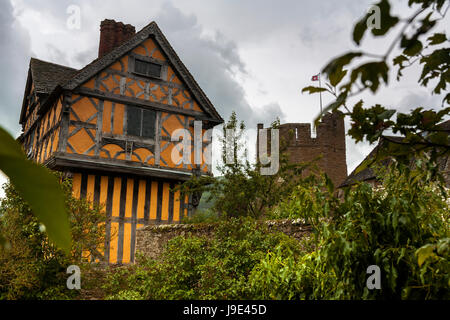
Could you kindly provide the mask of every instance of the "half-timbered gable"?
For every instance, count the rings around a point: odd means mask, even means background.
[[[134,260],[134,248],[136,228],[152,223],[170,223],[177,222],[192,209],[192,199],[181,197],[179,191],[173,190],[176,185],[188,179],[193,174],[211,174],[211,168],[204,158],[210,157],[209,138],[205,131],[224,121],[211,103],[170,45],[156,24],[152,22],[138,33],[134,33],[134,27],[106,19],[101,26],[99,57],[80,71],[34,59],[31,60],[21,117],[23,133],[20,139],[30,158],[51,168],[65,172],[73,177],[73,189],[76,196],[104,205],[108,217],[104,253],[105,260],[114,263],[126,263]],[[195,125],[201,134],[201,163],[196,162],[194,145]],[[180,129],[185,130],[180,141],[177,137]]]
[[[47,100],[50,94],[59,82],[63,82],[67,80],[77,72],[77,70],[59,65],[32,58],[30,62],[28,77],[24,96],[20,121],[22,125],[23,133],[20,138],[28,157],[42,164],[52,154],[57,151],[59,136],[59,128],[61,117],[62,104],[61,99],[56,99],[52,106],[43,113],[41,107],[42,103]]]

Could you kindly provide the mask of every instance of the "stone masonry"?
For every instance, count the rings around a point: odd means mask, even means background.
[[[317,163],[318,167],[326,173],[331,179],[335,186],[339,186],[347,177],[345,131],[344,120],[340,112],[327,113],[317,127],[316,132],[316,137],[311,137],[311,124],[307,123],[289,123],[281,124],[279,128],[280,132],[280,146],[283,141],[287,142],[287,151],[290,163],[297,163],[308,162],[313,160],[320,156],[322,157]],[[258,130],[263,128],[263,124],[258,124]],[[257,144],[257,153],[259,149]]]
[[[180,236],[186,237],[191,236],[205,236],[209,238],[214,236],[215,230],[215,224],[172,224],[170,225],[151,225],[143,227],[137,230],[136,239],[136,251],[147,257],[155,259],[159,257],[169,240],[175,237]],[[291,237],[300,240],[309,235],[311,230],[310,225],[305,224],[302,220],[298,219],[294,220],[288,219],[280,220],[266,221],[267,224],[270,231],[277,232],[282,232]]]

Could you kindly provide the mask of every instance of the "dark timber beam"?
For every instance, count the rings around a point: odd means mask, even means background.
[[[185,181],[190,179],[193,171],[180,169],[174,170],[158,167],[144,166],[140,163],[132,163],[128,160],[125,164],[122,160],[107,159],[77,155],[55,155],[43,164],[51,169],[58,170],[65,168],[75,168],[79,169],[103,171],[107,172],[127,174],[142,176],[153,177]]]
[[[209,121],[213,123],[220,124],[221,122],[216,119],[214,119],[207,117],[201,112],[185,109],[173,107],[163,104],[149,101],[137,98],[130,97],[114,94],[92,89],[86,88],[79,88],[74,91],[74,94],[79,94],[94,98],[106,100],[127,105],[134,105],[154,110],[177,114],[180,114],[193,117],[199,120]]]

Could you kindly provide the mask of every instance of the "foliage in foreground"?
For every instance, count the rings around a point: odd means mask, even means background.
[[[332,59],[322,70],[328,79],[324,88],[309,86],[304,88],[303,92],[315,93],[326,92],[333,96],[332,102],[326,106],[320,116],[330,111],[339,110],[352,121],[348,133],[357,143],[366,140],[372,144],[387,133],[399,134],[404,138],[400,141],[385,137],[389,148],[381,148],[373,159],[367,159],[357,170],[362,170],[372,163],[394,156],[399,160],[409,161],[410,155],[419,155],[425,152],[435,161],[439,156],[448,156],[450,152],[450,139],[448,134],[438,125],[450,115],[450,94],[446,86],[450,83],[450,41],[444,26],[449,8],[449,3],[445,0],[408,0],[407,4],[410,10],[400,10],[401,16],[392,15],[391,6],[395,1],[380,0],[375,4],[379,10],[380,28],[369,28],[372,15],[371,9],[353,27],[353,41],[358,46],[357,50],[347,52]],[[388,85],[393,71],[396,71],[396,79],[400,84],[407,73],[403,74],[404,70],[415,66],[421,67],[417,81],[420,86],[428,90],[430,95],[442,95],[442,105],[411,105],[409,113],[403,113],[378,103],[368,107],[362,99],[352,106],[348,104],[364,92],[375,94],[384,86]],[[365,35],[369,35],[374,39],[388,35],[390,33],[390,43],[385,50],[377,53],[367,51],[361,44]],[[411,10],[409,17],[404,14]],[[384,49],[381,44],[377,49]]]
[[[318,243],[319,250],[303,257],[302,261],[295,263],[291,260],[280,260],[279,256],[273,253],[268,254],[257,268],[251,283],[261,297],[331,299],[449,299],[450,274],[450,231],[449,227],[450,217],[446,191],[439,187],[439,182],[432,181],[429,171],[423,169],[424,164],[419,161],[415,170],[401,164],[393,164],[384,174],[383,188],[374,188],[366,182],[347,190],[341,202],[322,195],[328,191],[316,190],[315,194],[309,193],[306,197],[302,186],[294,193],[286,207],[291,209],[286,214],[292,217],[298,212],[298,217],[304,217],[303,205],[308,204],[315,209],[310,213],[323,221],[317,225]],[[378,265],[381,270],[381,290],[368,290],[366,285],[367,269],[371,265]],[[321,208],[314,199],[325,200]]]
[[[31,208],[20,196],[14,187],[10,185],[5,185],[5,197],[0,204],[0,233],[4,235],[9,245],[0,249],[0,299],[68,299],[77,296],[76,290],[69,291],[66,287],[67,274],[66,270],[69,265],[75,264],[83,268],[91,267],[85,263],[96,257],[95,252],[101,249],[104,242],[104,227],[105,217],[100,208],[89,203],[84,200],[77,199],[72,196],[72,191],[71,181],[67,179],[62,181],[62,186],[65,196],[65,205],[69,214],[70,228],[74,240],[71,249],[69,256],[60,249],[50,242],[45,232],[45,228],[32,213]],[[92,250],[93,256],[86,250]]]
[[[219,224],[214,237],[176,237],[170,241],[161,259],[157,261],[142,259],[136,266],[116,272],[110,274],[104,288],[109,295],[109,299],[238,299],[251,298],[252,296],[247,286],[248,278],[254,268],[269,251],[276,247],[292,256],[300,256],[301,252],[300,244],[295,240],[281,233],[269,233],[265,224],[248,219],[230,219]]]
[[[48,169],[27,159],[19,143],[8,133],[0,126],[0,170],[7,176],[18,192],[27,202],[31,207],[35,215],[41,223],[45,224],[48,237],[63,250],[68,253],[71,243],[71,237],[68,217],[65,209],[63,192],[57,180]],[[8,244],[4,234],[0,231],[0,248]]]
[[[306,218],[304,207],[309,201],[309,221],[314,227],[314,236],[301,245],[283,234],[268,233],[264,225],[253,220],[233,219],[219,223],[217,236],[211,239],[206,237],[179,237],[171,240],[160,261],[143,260],[136,266],[111,274],[105,287],[110,299],[449,299],[450,271],[450,257],[449,210],[445,190],[440,188],[418,160],[415,170],[401,164],[393,164],[384,174],[383,188],[373,188],[370,184],[363,183],[347,190],[341,201],[333,197],[328,188],[319,188],[305,196],[302,190],[296,192],[281,206],[292,211],[285,213],[290,217]],[[381,268],[381,290],[368,290],[366,284],[368,276],[367,267],[375,264]]]

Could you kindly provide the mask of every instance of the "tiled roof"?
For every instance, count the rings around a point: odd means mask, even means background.
[[[366,181],[376,179],[376,174],[372,167],[368,167],[357,173],[357,171],[361,164],[353,170],[353,171],[340,186],[341,187],[349,186],[358,182]],[[374,158],[379,148],[387,141],[399,142],[404,138],[397,136],[382,136],[378,144],[371,152],[363,161],[369,160]],[[449,156],[442,156],[437,159],[437,165],[441,172],[447,171],[449,160]],[[448,121],[443,122],[438,125],[439,128],[450,133],[450,120],[446,120]],[[389,158],[380,162],[380,165],[387,166],[393,161]]]
[[[448,121],[443,122],[438,125],[438,127],[442,130],[450,132],[450,120],[446,120]]]
[[[57,64],[44,61],[35,58],[31,58],[30,63],[30,68],[32,77],[36,92],[39,94],[50,94],[54,90],[57,85],[62,85],[75,75],[79,70]]]
[[[391,136],[383,136],[380,140],[378,144],[370,153],[353,171],[345,180],[339,187],[343,187],[348,186],[360,182],[375,179],[376,175],[375,171],[370,166],[364,169],[359,172],[357,172],[358,169],[364,161],[369,160],[375,158],[376,155],[379,149],[383,144],[386,140],[385,138],[387,137],[389,140],[400,141],[404,138],[401,137]],[[381,165],[386,166],[390,165],[391,159],[386,159],[381,162]]]

